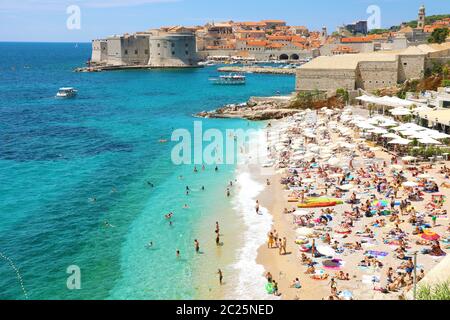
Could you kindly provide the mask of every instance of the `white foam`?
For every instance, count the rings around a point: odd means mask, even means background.
[[[272,217],[266,208],[260,207],[260,214],[256,213],[255,206],[257,197],[264,188],[264,186],[252,179],[248,172],[241,172],[237,175],[239,190],[234,199],[234,208],[242,218],[246,228],[244,234],[243,247],[239,249],[237,255],[238,261],[231,266],[238,272],[238,278],[232,294],[231,299],[248,299],[252,300],[269,299],[275,299],[275,297],[267,294],[265,289],[266,281],[264,274],[265,270],[263,266],[257,263],[258,250],[265,242],[267,237],[267,233],[270,232],[273,221]]]

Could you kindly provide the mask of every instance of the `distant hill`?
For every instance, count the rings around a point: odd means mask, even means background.
[[[450,14],[443,14],[441,15],[437,15],[427,16],[425,19],[425,24],[428,25],[433,23],[436,21],[446,18],[450,18]],[[413,20],[405,23],[407,25],[413,28],[417,27],[417,20]]]
[[[425,19],[425,24],[428,25],[433,23],[436,21],[446,18],[450,18],[450,14],[443,14],[441,15],[437,15],[427,16]],[[369,31],[369,34],[381,34],[387,32],[394,32],[399,30],[401,26],[393,26],[388,29],[374,29]],[[416,19],[408,22],[404,23],[412,28],[416,28],[418,23]]]

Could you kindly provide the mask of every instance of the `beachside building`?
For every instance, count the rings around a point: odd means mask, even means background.
[[[317,90],[331,94],[335,93],[337,89],[342,88],[351,92],[360,89],[371,91],[396,85],[410,79],[420,79],[424,77],[426,70],[431,68],[435,62],[444,63],[450,60],[450,43],[439,44],[421,45],[403,50],[387,52],[380,52],[353,54],[348,54],[329,56],[321,56],[316,58],[300,67],[297,73],[296,91],[312,91]]]

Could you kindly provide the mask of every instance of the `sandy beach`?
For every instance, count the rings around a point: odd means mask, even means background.
[[[416,241],[423,241],[420,234],[412,234],[416,227],[408,221],[411,217],[412,212],[395,215],[393,210],[390,215],[382,216],[375,215],[369,217],[362,215],[357,218],[351,218],[352,227],[348,225],[349,212],[354,212],[355,205],[347,203],[351,192],[341,192],[343,204],[331,207],[331,213],[333,220],[320,225],[316,219],[324,213],[322,208],[306,209],[311,215],[311,221],[317,221],[309,226],[315,233],[308,236],[308,242],[315,241],[315,245],[330,248],[329,244],[324,244],[324,236],[328,233],[331,237],[331,243],[337,241],[338,250],[331,256],[312,257],[311,252],[305,254],[313,260],[316,273],[328,275],[325,280],[314,280],[311,274],[304,274],[308,267],[302,264],[300,246],[294,242],[300,237],[296,231],[300,226],[294,222],[294,215],[284,213],[285,208],[295,211],[297,203],[288,202],[288,197],[292,192],[279,182],[290,175],[287,169],[272,168],[271,176],[267,177],[267,171],[262,176],[257,169],[252,172],[254,179],[265,185],[268,177],[271,183],[258,196],[261,206],[267,208],[273,219],[272,231],[276,230],[278,237],[287,239],[287,254],[280,255],[278,248],[268,249],[267,242],[259,248],[257,262],[264,266],[265,272],[269,272],[278,284],[281,299],[290,300],[296,299],[307,300],[328,299],[331,294],[331,279],[335,278],[337,290],[336,299],[340,292],[342,299],[373,300],[387,299],[396,300],[401,298],[412,288],[411,283],[406,281],[397,288],[387,291],[381,290],[388,285],[388,270],[393,267],[394,279],[404,274],[411,274],[410,270],[405,271],[405,263],[417,252],[417,272],[420,278],[424,276],[418,270],[423,270],[425,274],[436,266],[444,257],[425,254],[423,249],[431,249],[432,241],[420,243]],[[390,183],[394,178],[394,174],[401,172],[405,181],[419,181],[416,174],[400,160],[392,167],[390,163],[392,155],[381,148],[373,148],[374,144],[369,141],[359,140],[358,148],[354,149],[352,169],[346,168],[355,176],[358,169],[368,170],[368,163],[376,166],[378,174]],[[450,193],[448,188],[441,187],[438,193],[423,193],[420,201],[409,202],[408,210],[413,210],[424,219],[422,224],[431,227],[424,231],[439,234],[441,240],[448,238],[449,216],[432,213],[438,216],[434,226],[429,205],[433,195],[443,195],[448,199]],[[361,176],[357,184],[353,179],[348,184],[355,184],[353,189],[358,199],[358,208],[369,199],[371,203],[375,201],[392,200],[373,190],[373,175]],[[331,130],[324,122],[331,119],[329,115],[319,115],[318,120],[323,122],[321,125],[329,129],[328,141],[321,142],[319,138],[310,140],[321,147],[339,140],[353,143],[359,138],[359,134],[353,130],[343,137],[335,128]],[[448,181],[439,171],[444,165],[448,167],[450,162],[438,162],[431,167],[423,163],[415,164],[423,176],[427,175],[439,186]],[[311,178],[314,182],[308,183],[310,188],[317,192],[324,181],[323,175],[314,170],[297,174],[300,179]],[[271,132],[286,132],[286,120],[280,120],[267,130]],[[411,190],[400,185],[395,202],[407,199]],[[399,259],[399,244],[392,239],[405,239],[404,260]],[[332,258],[337,259],[339,266],[335,268],[324,268],[323,262]],[[325,197],[336,197],[337,183],[334,179]],[[340,148],[332,155],[342,160],[350,153],[344,148]],[[340,280],[335,277],[338,272],[349,275],[348,280]],[[447,240],[441,243],[442,251],[448,253],[449,249]],[[292,288],[293,282],[298,277],[302,289]],[[326,172],[344,174],[345,170],[335,170],[327,167]],[[344,235],[335,231],[346,227],[349,232]],[[365,266],[363,262],[370,259],[377,264]],[[373,154],[369,160],[366,156],[370,146]],[[397,237],[393,229],[401,230],[402,236]],[[357,242],[362,246],[358,249],[351,247]],[[364,182],[370,184],[369,189],[362,186]],[[383,218],[383,226],[375,224]],[[365,231],[373,232],[371,236],[364,235]],[[298,137],[305,138],[299,132]],[[317,161],[323,165],[327,162]],[[441,211],[447,207],[445,203]],[[320,158],[320,151],[316,156]]]

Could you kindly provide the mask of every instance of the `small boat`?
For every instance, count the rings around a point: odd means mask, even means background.
[[[56,97],[61,98],[72,98],[76,96],[78,91],[71,87],[62,87],[64,88],[60,88],[56,95]]]
[[[213,78],[209,80],[214,84],[221,85],[244,85],[246,82],[246,76],[237,74],[231,74],[227,75],[223,75],[218,78]]]

